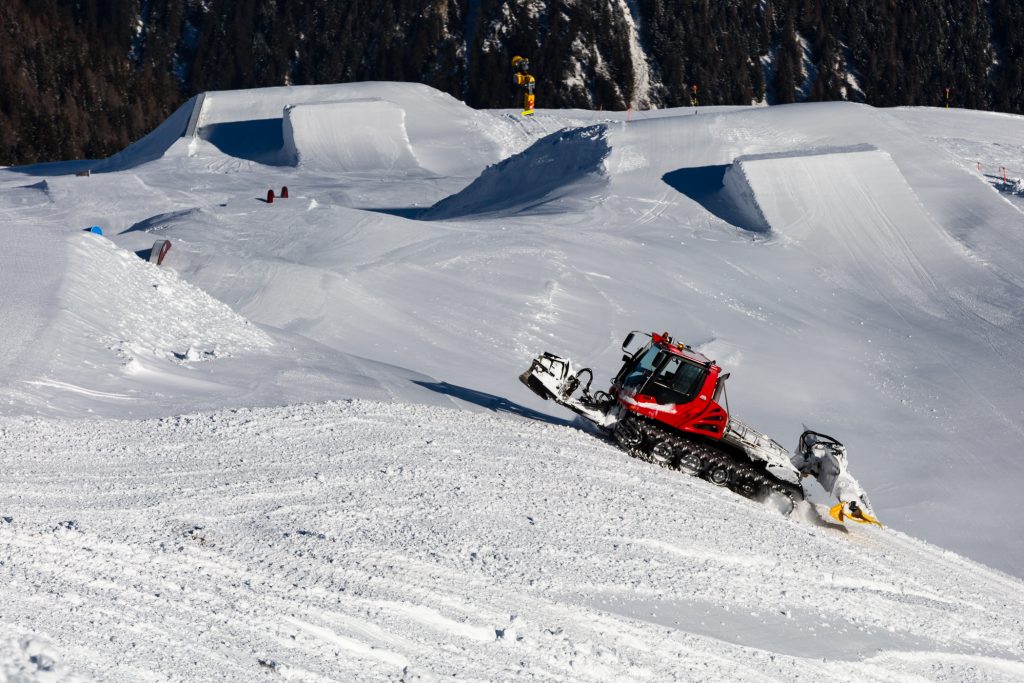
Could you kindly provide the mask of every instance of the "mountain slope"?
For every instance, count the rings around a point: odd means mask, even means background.
[[[1024,394],[1020,301],[1024,300],[1019,201],[993,167],[1024,168],[1021,117],[836,103],[648,112],[539,111],[537,115],[472,110],[446,95],[412,83],[363,84],[206,93],[183,137],[158,135],[83,177],[78,162],[0,171],[0,209],[9,243],[0,253],[0,322],[10,336],[0,355],[1,542],[6,552],[0,666],[35,676],[31,654],[42,648],[69,671],[96,678],[162,676],[251,678],[255,670],[307,678],[447,676],[619,679],[794,677],[861,679],[1011,680],[1020,677],[1020,584],[1019,445]],[[839,437],[886,528],[840,534],[626,457],[523,388],[516,377],[545,349],[594,367],[597,389],[621,364],[621,337],[637,328],[671,332],[731,371],[728,406],[734,414],[789,446],[805,425]],[[349,158],[335,131],[349,113],[373,138]],[[145,261],[157,238],[174,245],[161,268]],[[342,105],[362,101],[385,113],[378,120]],[[313,164],[287,155],[299,149],[315,150]],[[417,162],[394,164],[396,148]]]

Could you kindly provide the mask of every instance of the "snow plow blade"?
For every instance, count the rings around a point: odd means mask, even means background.
[[[553,394],[542,384],[540,380],[535,377],[528,371],[523,373],[519,377],[520,381],[538,396],[543,399],[546,400],[553,398]]]
[[[529,369],[519,376],[521,382],[542,399],[551,399],[568,398],[578,386],[578,380],[571,375],[571,365],[569,361],[546,352],[533,360]]]
[[[529,369],[519,376],[520,381],[539,397],[546,400],[550,399],[600,426],[608,426],[615,420],[606,413],[610,404],[603,392],[591,395],[589,390],[593,375],[591,370],[587,368],[576,370],[570,360],[545,352],[533,360]],[[580,389],[579,396],[572,396]]]

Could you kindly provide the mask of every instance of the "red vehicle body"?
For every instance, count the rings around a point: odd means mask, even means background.
[[[625,364],[613,381],[609,392],[623,409],[685,432],[718,440],[723,438],[729,418],[723,382],[729,377],[715,362],[682,343],[676,343],[667,333],[655,334],[651,335],[651,341],[633,354],[624,356]],[[628,346],[631,338],[623,346]]]

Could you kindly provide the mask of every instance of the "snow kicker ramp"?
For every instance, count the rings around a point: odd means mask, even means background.
[[[449,95],[419,83],[368,82],[208,92],[195,129],[196,136],[211,143],[224,154],[272,165],[295,163],[296,150],[305,164],[330,163],[339,158],[347,164],[357,152],[343,152],[345,148],[355,146],[362,162],[370,143],[360,138],[367,131],[369,106],[354,106],[358,101],[377,100],[392,105],[370,131],[375,137],[378,151],[391,150],[390,141],[380,141],[385,132],[389,138],[408,144],[419,167],[437,174],[475,177],[481,169],[507,155],[504,132],[489,113],[475,110]],[[284,111],[292,107],[290,142],[284,132]],[[395,163],[410,157],[389,152],[384,157]],[[405,112],[400,127],[395,107]]]
[[[607,126],[602,124],[560,131],[542,138],[525,150],[489,167],[475,180],[460,192],[439,202],[421,216],[426,220],[440,220],[470,217],[477,215],[507,215],[555,210],[552,203],[571,199],[572,195],[587,194],[586,189],[607,181],[606,161],[611,151]]]
[[[290,105],[284,109],[283,132],[285,154],[294,164],[306,167],[328,168],[334,171],[360,173],[418,169],[419,165],[412,149],[405,125],[405,111],[401,106],[381,99],[368,98],[344,101]]]
[[[854,147],[738,157],[724,175],[724,191],[754,229],[769,231],[784,240],[795,241],[821,257],[822,265],[834,274],[843,272],[860,284],[873,286],[880,291],[902,293],[923,306],[937,294],[935,277],[963,271],[963,255],[948,234],[931,218],[889,154],[867,144]]]

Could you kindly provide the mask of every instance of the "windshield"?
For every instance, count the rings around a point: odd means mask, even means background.
[[[687,403],[694,399],[702,384],[705,374],[704,368],[688,362],[678,356],[672,355],[664,363],[642,392],[654,396],[658,404],[668,404]]]
[[[643,385],[666,354],[655,346],[651,345],[640,357],[622,380],[622,388],[637,390]]]

